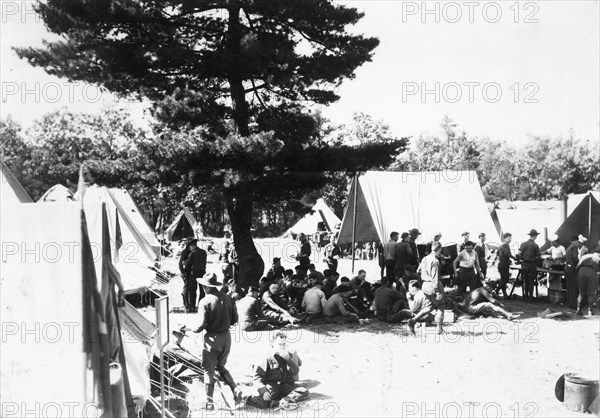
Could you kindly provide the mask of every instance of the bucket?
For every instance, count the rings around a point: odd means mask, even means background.
[[[569,373],[565,375],[564,392],[564,405],[569,410],[579,412],[587,412],[589,407],[598,395],[599,383],[597,380],[590,380],[574,374]]]
[[[548,289],[548,295],[549,299],[551,302],[560,303],[564,303],[566,300],[566,290],[558,289]]]

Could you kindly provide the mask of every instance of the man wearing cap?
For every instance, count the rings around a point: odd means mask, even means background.
[[[489,257],[490,253],[489,248],[485,242],[486,240],[486,234],[482,232],[477,236],[480,240],[476,245],[474,249],[478,257],[480,268],[484,278],[485,279],[487,275],[487,261]]]
[[[409,231],[410,237],[409,244],[411,248],[412,256],[410,265],[415,266],[415,270],[419,265],[420,261],[420,256],[416,242],[416,241],[421,234],[417,228],[414,228]]]
[[[474,250],[475,243],[467,240],[464,244],[464,248],[458,255],[453,264],[454,274],[457,279],[458,291],[460,295],[466,293],[466,289],[468,285],[470,291],[471,291],[482,286],[480,278],[482,275],[479,264],[477,255]]]
[[[263,312],[260,301],[258,300],[259,290],[257,286],[251,285],[248,290],[248,294],[237,302],[236,305],[240,325],[243,331],[256,331],[268,329],[271,329],[269,318]]]
[[[581,234],[579,234],[578,237],[580,244],[578,256],[580,260],[581,259],[583,255],[588,254],[589,250],[585,243],[587,240],[588,239]]]
[[[202,286],[206,295],[200,302],[198,310],[202,324],[194,332],[198,333],[205,330],[202,357],[202,365],[204,369],[204,382],[207,399],[206,410],[214,410],[213,398],[215,379],[215,371],[218,371],[223,381],[230,387],[234,397],[236,405],[241,401],[241,392],[237,387],[233,378],[225,367],[231,348],[231,336],[229,329],[238,322],[238,315],[233,301],[230,296],[224,294],[218,290],[222,286],[214,273],[207,273],[196,281]]]
[[[400,282],[406,290],[406,285],[403,278],[404,276],[404,270],[406,265],[411,265],[413,261],[413,254],[412,249],[410,243],[411,238],[409,233],[405,232],[401,234],[401,240],[395,244],[395,270],[396,286],[398,290]]]
[[[431,249],[433,244],[437,242],[438,244],[439,242],[441,246],[441,241],[442,233],[438,231],[437,230],[434,234],[433,239],[426,244],[425,255],[425,256],[431,253]]]
[[[184,337],[187,337],[186,332],[188,330],[185,325],[179,324],[172,331],[172,338],[164,349],[165,369],[173,369],[172,372],[175,378],[188,369],[198,374],[202,371],[202,366],[201,359],[194,355],[181,345]]]
[[[285,274],[285,269],[281,264],[280,258],[278,257],[274,257],[272,262],[272,266],[271,267],[267,273],[266,277],[271,280],[279,280],[284,278]]]
[[[512,239],[512,234],[507,232],[503,236],[503,242],[498,249],[497,253],[498,261],[498,271],[500,275],[500,282],[497,288],[501,289],[505,298],[508,298],[508,295],[506,287],[510,279],[510,271],[511,259],[515,260],[515,258],[512,254],[510,246]]]
[[[523,297],[525,301],[533,301],[533,290],[534,284],[537,279],[537,266],[540,259],[541,261],[541,255],[539,247],[535,242],[535,240],[539,234],[535,229],[532,229],[529,234],[530,238],[522,244],[519,249],[519,255],[522,261],[523,293]]]
[[[393,231],[390,235],[390,240],[384,244],[383,248],[383,252],[385,260],[385,273],[391,283],[396,283],[395,269],[396,259],[396,252],[395,248],[398,241],[399,236],[398,232]]]
[[[566,302],[568,307],[575,310],[577,306],[577,300],[579,292],[578,288],[577,279],[576,267],[579,261],[579,249],[582,244],[577,235],[573,235],[571,244],[567,247],[565,257],[565,265],[566,295]]]
[[[186,261],[186,270],[188,277],[186,284],[188,306],[186,306],[186,312],[197,312],[196,304],[196,300],[198,284],[196,279],[201,278],[206,272],[207,252],[197,246],[197,239],[191,239],[190,244],[191,251]],[[200,299],[204,298],[204,292],[201,286],[200,289]]]
[[[470,233],[466,231],[461,234],[463,241],[462,243],[458,245],[458,251],[459,253],[465,249],[465,245],[468,240],[469,242],[470,234]]]

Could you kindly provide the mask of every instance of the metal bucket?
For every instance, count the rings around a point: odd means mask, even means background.
[[[564,390],[564,404],[567,409],[578,412],[588,412],[589,407],[598,395],[599,383],[597,380],[592,380],[581,377],[575,374],[570,373],[565,375]]]
[[[550,289],[548,289],[548,297],[551,302],[560,303],[564,303],[566,300],[566,290]]]

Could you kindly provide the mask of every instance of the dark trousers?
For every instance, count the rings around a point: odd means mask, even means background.
[[[485,279],[487,276],[487,262],[485,258],[479,258],[479,263],[481,271]]]
[[[510,279],[510,262],[503,262],[501,261],[498,265],[498,269],[500,276],[500,283],[498,286],[498,290],[502,290],[504,296],[507,296],[507,285]]]
[[[395,268],[395,260],[386,259],[385,262],[386,277],[387,277],[390,284],[392,283],[396,283]]]
[[[523,289],[523,294],[524,300],[531,300],[533,297],[533,289],[535,281],[537,278],[537,264],[534,262],[523,262],[522,265]]]
[[[577,278],[577,273],[575,269],[575,266],[571,265],[570,267],[568,264],[565,268],[566,286],[566,303],[569,308],[574,309],[577,307],[577,301],[579,293]]]
[[[483,286],[476,273],[475,268],[471,267],[472,268],[459,267],[457,281],[459,294],[464,294],[468,285],[471,292],[472,291],[478,288]]]
[[[596,269],[588,266],[581,266],[577,275],[577,279],[579,291],[579,295],[577,299],[577,309],[580,310],[587,305],[588,309],[592,309],[596,301],[596,293],[598,289],[598,278]]]
[[[327,264],[330,271],[330,272],[335,273],[337,272],[338,264],[338,260],[337,259],[333,259],[326,261]]]

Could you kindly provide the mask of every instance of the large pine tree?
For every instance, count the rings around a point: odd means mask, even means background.
[[[50,31],[61,35],[62,40],[46,44],[44,48],[21,48],[16,53],[51,74],[102,86],[118,94],[149,99],[153,105],[153,114],[159,122],[156,140],[143,150],[147,159],[144,169],[165,183],[187,175],[192,185],[211,185],[221,189],[233,228],[234,242],[240,256],[240,274],[244,282],[256,282],[263,273],[264,265],[251,238],[252,207],[255,201],[281,200],[324,185],[330,173],[336,171],[358,171],[389,164],[397,152],[406,146],[405,139],[344,146],[323,142],[318,117],[307,110],[310,105],[332,103],[338,99],[336,89],[344,79],[352,79],[357,68],[371,58],[379,40],[348,31],[364,16],[355,9],[320,0],[47,0],[36,7]]]

